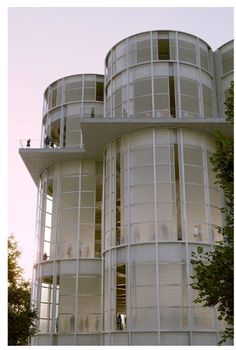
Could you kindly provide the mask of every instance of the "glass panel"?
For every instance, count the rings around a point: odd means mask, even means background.
[[[200,54],[201,68],[206,69],[204,70],[208,70],[208,51],[202,48],[200,48]]]
[[[139,330],[143,331],[148,330],[148,331],[157,329],[157,319],[156,308],[132,308],[131,311],[131,328],[134,330]]]
[[[168,60],[170,59],[169,44],[169,39],[158,39],[158,46],[159,60]]]
[[[191,63],[196,64],[196,46],[192,43],[182,40],[178,40],[179,52],[179,60],[182,61],[190,62]]]
[[[186,278],[185,265],[181,264],[165,263],[167,264],[160,264],[159,267],[159,276],[160,280],[159,281],[160,285],[171,285],[178,284],[182,285],[182,284],[186,283]]]
[[[226,52],[222,54],[222,62],[223,74],[225,74],[231,71],[233,71],[234,65],[234,57],[233,49],[231,49]]]
[[[94,222],[94,217],[95,211],[94,213],[94,208],[81,208],[80,211],[80,222],[83,223],[89,223]]]
[[[153,167],[151,166],[147,166],[143,167],[130,169],[130,181],[131,185],[148,184],[153,183],[154,179],[154,174]]]
[[[203,169],[201,167],[191,166],[185,165],[184,170],[185,168],[185,182],[188,183],[192,183],[199,184],[203,185],[204,183]]]
[[[130,189],[130,204],[139,203],[154,203],[154,189],[153,185],[143,185],[139,186],[132,186]]]
[[[59,225],[66,225],[73,224],[77,224],[78,220],[78,209],[64,209],[64,210],[59,212]]]
[[[161,307],[160,310],[160,324],[161,330],[174,330],[176,331],[186,329],[188,328],[188,318],[187,309],[174,307],[170,308],[165,307]]]
[[[160,286],[160,306],[172,307],[173,306],[187,306],[187,292],[186,287],[182,286],[170,285],[172,286]]]
[[[204,113],[205,117],[212,117],[212,91],[208,87],[203,84],[202,85],[203,97]]]
[[[66,177],[61,179],[61,192],[67,192],[74,191],[78,191],[79,187],[79,177]]]
[[[93,88],[85,88],[84,91],[84,100],[86,101],[91,100],[95,100],[95,87]],[[94,86],[94,83],[93,84]]]
[[[67,208],[78,207],[78,192],[74,193],[61,193],[60,198],[60,207],[63,208]]]
[[[180,78],[180,84],[181,94],[187,95],[194,96],[197,98],[198,98],[198,83],[195,81],[187,79]]]
[[[136,222],[149,221],[154,221],[154,206],[151,204],[141,204],[139,205],[135,205],[131,206],[130,211],[130,219],[132,223]]]
[[[65,101],[66,103],[74,101],[78,101],[82,99],[82,81],[79,81],[77,82],[66,83],[65,86]]]
[[[149,264],[138,264],[132,265],[131,270],[132,268],[131,277],[131,284],[133,287],[136,286],[147,286],[154,285],[155,283],[156,277],[155,279],[156,273],[156,268],[155,264]]]
[[[155,286],[151,286],[149,285],[147,289],[147,286],[141,286],[133,288],[131,288],[131,307],[155,307],[157,302],[156,297],[156,288]]]
[[[202,151],[200,148],[196,148],[192,147],[184,146],[184,163],[186,164],[190,164],[195,165],[202,166]]]
[[[170,163],[170,148],[167,146],[157,146],[156,149],[156,163],[159,164],[163,164]]]
[[[140,97],[135,99],[134,102],[134,113],[138,113],[148,111],[152,111],[152,97],[150,96],[143,96],[145,97]]]
[[[140,80],[134,81],[134,97],[146,95],[151,94],[151,79],[142,79],[144,80]]]
[[[187,220],[191,220],[199,222],[206,222],[205,203],[206,202],[202,202],[202,205],[193,203],[188,203],[186,204]]]
[[[81,192],[81,201],[80,206],[83,207],[94,207],[95,203],[95,193],[93,192]]]
[[[147,242],[154,241],[155,239],[155,228],[154,219],[153,222],[147,222],[131,224],[131,238],[132,242],[136,243],[143,242]]]
[[[121,265],[117,265],[116,270],[116,329],[119,330],[125,330],[126,326],[126,265],[122,264]]]
[[[104,83],[102,82],[96,82],[96,101],[103,101],[104,99]]]
[[[169,110],[169,99],[168,95],[160,94],[162,95],[155,95],[154,97],[154,101],[155,109],[158,110]]]
[[[168,78],[160,78],[154,77],[154,94],[167,93],[168,93]]]
[[[186,201],[201,203],[205,203],[205,198],[204,187],[197,185],[190,184],[186,184],[185,186],[186,196]]]
[[[153,149],[151,148],[141,148],[143,149],[132,150],[130,153],[130,167],[141,166],[141,165],[152,164],[153,162]]]
[[[211,308],[206,308],[194,307],[196,308],[192,308],[193,316],[193,328],[197,330],[200,330],[213,329],[213,310],[209,309]]]

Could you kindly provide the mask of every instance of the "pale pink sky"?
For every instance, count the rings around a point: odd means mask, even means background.
[[[233,8],[214,7],[206,8],[165,8],[161,7],[147,8],[93,8],[24,8],[9,8],[9,31],[8,44],[9,54],[8,58],[9,70],[9,113],[8,117],[9,127],[9,221],[8,229],[9,233],[13,232],[22,252],[21,266],[25,269],[25,277],[30,279],[32,271],[34,246],[37,189],[18,153],[19,139],[40,139],[43,93],[48,84],[64,76],[80,73],[104,73],[104,58],[109,49],[120,40],[135,33],[151,30],[170,29],[188,32],[200,37],[208,43],[214,50],[229,40],[233,39]]]

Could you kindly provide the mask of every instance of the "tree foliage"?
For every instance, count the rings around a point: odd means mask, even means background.
[[[217,135],[217,149],[210,160],[216,173],[217,182],[224,192],[225,196],[225,205],[222,211],[225,216],[225,225],[222,227],[217,227],[219,233],[223,237],[222,241],[218,242],[212,251],[204,252],[202,247],[198,247],[197,252],[192,252],[192,261],[194,272],[192,288],[199,291],[198,297],[193,301],[207,307],[217,307],[219,314],[218,319],[226,321],[227,326],[223,336],[219,344],[223,344],[228,339],[233,339],[233,266],[234,262],[233,241],[233,219],[234,203],[233,180],[234,176],[233,161],[233,138],[224,136],[219,132]],[[234,86],[232,81],[231,86],[228,92],[228,97],[225,102],[226,108],[226,119],[233,127],[234,97]]]
[[[29,282],[25,281],[22,276],[22,270],[18,264],[18,261],[17,261],[21,254],[18,248],[17,243],[14,238],[14,235],[11,235],[8,239],[8,345],[28,345],[28,337],[34,335],[36,331],[35,322],[37,315],[36,309],[32,309],[30,305],[30,286]]]

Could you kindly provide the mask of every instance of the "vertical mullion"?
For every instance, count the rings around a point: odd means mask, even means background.
[[[62,148],[67,145],[65,144],[64,146],[64,139],[66,139],[66,135],[64,135],[64,119],[65,115],[64,110],[64,85],[65,87],[64,81],[64,77],[61,82],[62,92],[61,101],[61,105],[60,110],[61,108],[60,115],[60,139],[59,144],[60,142],[60,147]]]
[[[127,166],[128,192],[128,237],[127,241],[128,247],[127,272],[127,277],[126,275],[127,281],[127,289],[126,293],[127,297],[127,312],[128,318],[127,316],[128,336],[128,345],[132,344],[131,343],[131,249],[130,245],[131,241],[130,228],[130,144],[129,133],[128,135],[128,140],[127,161]]]
[[[186,208],[186,204],[185,181],[184,167],[183,138],[183,131],[181,128],[178,135],[177,133],[177,139],[180,153],[179,154],[179,161],[180,177],[182,186],[180,188],[180,193],[181,197],[182,197],[180,201],[183,204],[181,208],[183,222],[183,226],[182,227],[184,230],[185,245],[186,263],[186,277],[188,296],[188,308],[189,328],[188,326],[189,334],[189,340],[190,344],[188,345],[192,345],[193,341],[192,340],[192,334],[193,330],[192,325],[192,291],[191,286],[190,267],[189,250],[188,252],[189,247],[188,236],[187,225]],[[181,190],[182,188],[182,192],[181,194]]]
[[[104,345],[104,338],[103,334],[104,330],[104,284],[105,283],[104,279],[105,259],[104,255],[105,245],[105,194],[105,177],[106,171],[105,173],[106,157],[106,149],[104,152],[103,158],[103,162],[102,191],[102,205],[101,226],[101,261],[102,265],[101,276],[101,318],[100,323],[101,341],[101,345]]]
[[[157,325],[158,341],[158,345],[161,345],[160,322],[160,309],[159,288],[159,256],[158,247],[159,249],[158,240],[157,219],[157,182],[156,161],[156,144],[155,139],[156,135],[156,131],[157,130],[153,129],[153,158],[154,178],[154,195],[155,215],[155,233],[156,261],[156,298],[157,306],[156,304],[157,318]]]
[[[181,107],[181,98],[180,81],[180,74],[179,57],[179,52],[178,39],[178,35],[177,31],[175,36],[176,44],[176,57],[177,55],[176,68],[177,73],[176,75],[177,89],[176,87],[177,95],[177,105],[178,107],[176,113],[178,118],[182,118]]]
[[[153,39],[152,32],[150,32],[150,47],[151,61],[150,65],[151,63],[151,90],[152,96],[151,94],[152,98],[152,118],[155,118],[155,114],[154,97],[154,75],[153,58]]]

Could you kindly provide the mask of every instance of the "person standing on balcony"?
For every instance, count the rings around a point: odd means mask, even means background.
[[[50,143],[50,139],[47,135],[44,141],[46,148],[48,148]]]
[[[50,141],[50,147],[53,148],[54,148],[54,140],[51,136]]]
[[[28,139],[27,142],[26,147],[29,148],[30,146],[31,139]]]
[[[95,116],[95,111],[94,107],[92,107],[91,112],[91,118],[94,118]]]

